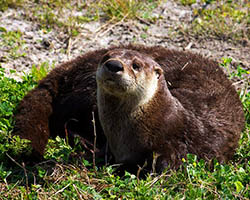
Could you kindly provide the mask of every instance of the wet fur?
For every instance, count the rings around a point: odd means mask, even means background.
[[[140,111],[139,126],[128,125],[128,129],[135,130],[132,138],[123,138],[123,142],[133,146],[137,146],[143,160],[151,156],[153,151],[160,155],[157,161],[157,166],[160,171],[169,165],[173,167],[179,166],[181,159],[188,153],[194,153],[200,158],[208,159],[215,158],[222,162],[231,159],[237,147],[241,132],[244,126],[244,116],[240,100],[233,86],[216,62],[212,61],[201,56],[187,52],[171,50],[161,47],[130,46],[114,47],[90,52],[71,61],[63,64],[51,71],[47,77],[40,81],[38,87],[29,92],[20,103],[16,116],[16,122],[14,133],[24,138],[31,140],[35,155],[39,157],[43,155],[49,137],[61,136],[65,138],[65,124],[71,119],[78,119],[78,133],[85,139],[93,141],[92,111],[94,111],[97,129],[97,144],[100,148],[106,143],[98,116],[96,97],[97,88],[96,81],[96,71],[101,59],[109,50],[118,48],[135,50],[152,58],[163,68],[165,77],[161,77],[159,85],[161,89],[157,93],[157,97],[151,101],[152,106]],[[122,119],[124,114],[120,112],[118,116]],[[113,124],[118,118],[114,118]]]

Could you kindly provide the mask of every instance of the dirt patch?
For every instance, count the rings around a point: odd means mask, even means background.
[[[246,69],[250,69],[250,45],[248,41],[234,43],[236,42],[225,40],[221,40],[215,37],[197,37],[188,32],[191,23],[194,18],[193,13],[193,9],[201,5],[197,4],[190,6],[183,6],[172,0],[166,2],[161,4],[153,13],[157,20],[145,21],[142,19],[126,21],[121,21],[117,23],[107,23],[107,21],[94,21],[86,23],[80,25],[80,33],[75,37],[71,37],[62,30],[57,28],[49,30],[44,30],[38,22],[27,20],[27,9],[20,8],[16,9],[8,9],[4,12],[0,12],[0,26],[7,31],[19,31],[23,42],[17,43],[17,48],[13,56],[10,56],[11,46],[6,45],[3,37],[0,37],[0,66],[8,70],[13,69],[19,72],[14,75],[9,73],[9,75],[19,79],[19,76],[30,71],[32,65],[40,66],[42,62],[47,62],[51,65],[61,63],[71,59],[85,52],[92,50],[106,47],[110,45],[115,45],[133,43],[139,43],[147,45],[160,45],[169,48],[184,50],[199,53],[207,57],[220,61],[222,57],[231,57],[235,66],[239,64]],[[66,17],[69,15],[64,15],[60,17]],[[3,30],[0,34],[4,34]]]

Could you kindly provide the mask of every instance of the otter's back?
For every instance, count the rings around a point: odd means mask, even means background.
[[[190,53],[190,52],[170,50],[162,47],[147,47],[139,46],[135,47],[131,46],[130,48],[151,56],[154,60],[160,64],[164,71],[168,87],[173,96],[179,100],[189,115],[190,119],[196,119],[188,122],[187,127],[187,133],[190,137],[190,147],[196,150],[190,153],[200,154],[204,153],[203,157],[209,157],[212,155],[217,154],[217,158],[225,161],[231,158],[238,145],[238,140],[244,127],[244,115],[241,102],[237,93],[232,83],[227,77],[217,62],[207,59],[200,55]],[[210,152],[212,148],[214,152]]]

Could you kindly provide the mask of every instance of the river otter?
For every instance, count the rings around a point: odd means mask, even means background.
[[[72,119],[78,121],[78,133],[89,142],[93,140],[92,112],[95,113],[97,140],[97,145],[101,147],[105,144],[106,139],[116,162],[127,164],[142,164],[146,159],[151,159],[154,151],[158,156],[156,167],[159,172],[169,166],[173,168],[178,167],[187,153],[197,154],[198,158],[209,159],[216,158],[221,162],[227,161],[232,158],[239,141],[240,134],[244,126],[244,114],[240,100],[233,86],[216,62],[212,61],[201,56],[186,52],[171,50],[161,47],[130,46],[114,47],[90,52],[72,61],[65,63],[51,71],[48,76],[39,83],[38,87],[31,91],[20,103],[16,117],[15,133],[26,139],[30,139],[36,155],[43,155],[49,136],[65,136],[65,125]]]

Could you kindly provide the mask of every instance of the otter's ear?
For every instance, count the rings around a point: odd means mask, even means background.
[[[155,71],[157,75],[158,80],[164,72],[163,73],[163,69],[157,66],[156,68],[155,66]]]

